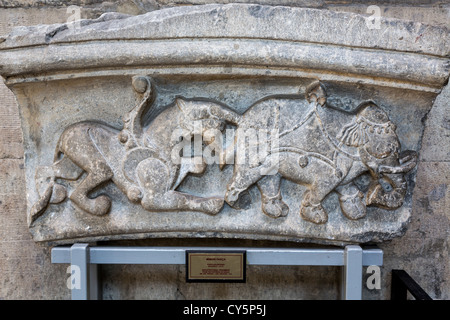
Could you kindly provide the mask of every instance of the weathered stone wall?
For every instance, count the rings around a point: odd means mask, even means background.
[[[380,291],[364,288],[363,299],[389,299],[391,269],[405,269],[435,299],[450,299],[450,281],[449,250],[450,214],[448,209],[450,194],[448,186],[450,179],[450,89],[448,85],[437,98],[433,107],[425,120],[426,126],[414,192],[412,221],[405,236],[379,246],[384,250],[384,264],[382,268],[382,282]],[[66,265],[52,265],[50,261],[50,247],[33,243],[27,227],[26,212],[22,136],[17,106],[12,93],[1,82],[0,90],[0,184],[0,299],[70,299],[70,293],[66,286]],[[248,267],[248,284],[186,284],[184,266],[103,266],[103,298],[108,299],[329,299],[339,298],[339,268],[327,267]],[[325,10],[346,11],[366,14],[368,4],[364,1],[326,1],[258,0],[236,1],[186,0],[103,1],[89,0],[62,1],[0,1],[0,34],[6,34],[15,26],[66,22],[71,13],[67,11],[68,4],[81,6],[81,18],[96,18],[104,12],[119,12],[133,15],[172,6],[238,2],[313,7]],[[450,26],[450,5],[444,1],[391,1],[377,2],[383,16],[423,22],[429,24]],[[296,246],[291,243],[213,240],[168,240],[161,239],[119,243],[131,245],[192,245],[213,246],[228,245],[239,246]]]

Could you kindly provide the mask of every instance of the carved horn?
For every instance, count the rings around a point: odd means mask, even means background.
[[[387,181],[393,188],[391,191],[386,191],[378,181],[371,185],[367,194],[366,205],[375,205],[383,208],[390,209],[396,209],[402,206],[406,194],[407,188],[407,184],[405,179],[404,174],[387,174],[383,176]]]
[[[403,203],[407,189],[407,185],[405,177],[405,173],[413,169],[417,163],[417,152],[410,150],[401,153],[399,157],[400,166],[380,166],[378,170],[384,180],[391,185],[392,190],[386,191],[378,181],[375,182],[371,185],[367,194],[366,205],[376,205],[388,209],[395,209],[400,207]]]
[[[417,153],[414,151],[409,150],[404,152],[400,155],[400,166],[380,166],[379,169],[379,173],[385,174],[393,174],[406,173],[413,169],[416,166],[417,162]]]
[[[210,109],[209,111],[211,115],[218,118],[219,119],[224,120],[230,123],[238,126],[241,119],[241,116],[231,110],[219,106],[213,105]]]

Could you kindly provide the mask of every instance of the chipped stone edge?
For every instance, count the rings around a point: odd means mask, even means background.
[[[348,38],[339,35],[339,29],[328,32],[314,30],[312,35],[306,30],[299,33],[290,33],[288,25],[276,26],[277,30],[263,30],[274,22],[267,17],[271,15],[281,18],[292,17],[297,20],[303,17],[307,26],[314,25],[316,17],[322,17],[329,27],[351,22],[360,27],[366,17],[352,13],[330,12],[326,10],[243,4],[220,5],[212,4],[203,6],[169,8],[137,16],[108,13],[97,19],[79,21],[80,29],[76,30],[72,23],[15,28],[8,37],[0,38],[0,72],[9,86],[19,83],[69,79],[76,77],[96,77],[107,71],[119,70],[126,73],[136,69],[154,70],[158,74],[177,69],[174,74],[184,75],[181,66],[191,65],[190,72],[200,74],[211,68],[233,66],[241,74],[253,75],[267,71],[274,76],[309,74],[313,78],[332,78],[348,82],[353,77],[358,82],[432,92],[438,92],[449,76],[450,62],[446,56],[432,55],[434,49],[428,52],[427,42],[420,36],[417,43],[393,46],[379,45],[375,41],[377,30],[372,34],[366,30],[352,44]],[[403,34],[406,29],[411,43],[415,30],[426,30],[432,39],[441,39],[440,35],[449,33],[446,29],[405,21],[387,18],[382,20],[385,24],[396,26],[390,32]],[[189,50],[182,56],[170,52],[170,46],[182,45],[183,41],[194,48],[213,40],[218,48],[193,53]],[[254,49],[253,53],[244,50],[246,43],[272,51],[281,46],[289,51],[288,56],[281,52],[277,58]],[[254,19],[253,23],[260,23],[260,28],[241,28],[229,25],[220,19],[232,19],[231,24],[242,23],[242,16]],[[208,28],[196,26],[200,17]],[[325,56],[319,57],[323,50],[331,51]],[[222,27],[213,28],[215,23],[224,23]],[[443,36],[444,44],[433,44],[438,47],[447,46]],[[326,59],[329,55],[342,58],[336,59]],[[236,29],[246,33],[238,36]],[[361,40],[366,35],[369,40]],[[444,48],[443,54],[450,50]],[[386,66],[379,70],[380,65]]]
[[[178,38],[193,31],[199,37],[221,37],[223,32],[231,33],[237,38],[258,37],[264,39],[277,39],[339,45],[344,46],[374,48],[385,50],[401,51],[445,57],[450,56],[450,46],[448,42],[449,30],[445,27],[429,25],[419,22],[380,17],[380,28],[368,28],[366,15],[346,12],[336,12],[319,9],[234,3],[232,4],[211,4],[195,6],[186,6],[162,9],[135,16],[125,15],[117,13],[106,13],[97,19],[80,21],[62,24],[21,27],[14,28],[8,37],[7,43],[1,45],[0,49],[17,48],[25,46],[46,45],[53,43],[62,43],[82,41],[115,40],[129,39],[130,34],[134,34],[135,39],[155,39]],[[171,29],[157,28],[162,25],[172,26],[178,31],[176,35],[170,34]],[[299,34],[292,31],[292,23],[298,23],[299,28],[303,28]],[[272,20],[289,21],[289,23],[275,25]],[[258,23],[257,28],[248,28],[247,23]],[[215,26],[221,24],[220,28],[205,28],[205,26]],[[191,27],[178,30],[176,26],[187,26]],[[226,23],[225,19],[234,19],[232,24]],[[352,36],[352,31],[357,31],[358,37]],[[79,28],[74,27],[78,22]]]

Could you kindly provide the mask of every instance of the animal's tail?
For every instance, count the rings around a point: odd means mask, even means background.
[[[119,135],[119,141],[127,146],[129,150],[138,146],[142,147],[143,125],[145,115],[147,115],[155,99],[156,93],[153,87],[151,79],[149,77],[135,76],[132,80],[132,84],[135,91],[140,97],[140,102],[129,112],[124,117],[124,126]]]
[[[53,180],[48,186],[37,202],[33,205],[30,211],[29,222],[30,225],[38,218],[43,214],[48,206],[53,192],[54,182]]]
[[[35,182],[36,180],[36,188],[39,194],[39,199],[35,202],[30,211],[29,220],[30,225],[43,214],[50,203],[60,203],[65,199],[67,195],[67,191],[65,187],[61,185],[56,183],[56,176],[52,166],[46,167],[38,167],[36,171]],[[64,155],[60,150],[61,140],[61,136],[57,143],[57,144],[54,156],[54,164],[59,161]]]
[[[30,211],[29,219],[30,219],[29,223],[31,224],[44,213],[49,204],[56,204],[61,202],[65,200],[67,196],[67,191],[66,187],[60,184],[56,183],[56,179],[54,175],[49,177],[46,180],[46,186],[43,192],[41,193],[39,198],[32,207]],[[36,183],[39,184],[39,181]]]

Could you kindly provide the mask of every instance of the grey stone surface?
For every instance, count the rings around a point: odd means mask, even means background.
[[[448,76],[446,29],[394,20],[383,20],[391,29],[390,37],[403,34],[405,42],[386,40],[375,43],[380,30],[355,35],[355,26],[348,26],[345,36],[336,26],[349,19],[360,27],[367,24],[363,16],[310,9],[233,4],[174,8],[134,17],[112,13],[97,19],[58,25],[15,28],[0,46],[1,71],[18,100],[23,121],[30,230],[37,241],[97,240],[156,237],[230,237],[332,243],[384,241],[403,234],[409,221],[417,151],[420,147],[423,125],[419,120],[428,112],[433,97]],[[239,162],[241,154],[252,150],[240,147],[240,132],[250,130],[277,130],[268,138],[280,144],[259,157],[256,165],[249,161]],[[183,150],[183,159],[173,160],[174,151],[180,144],[172,138],[176,130],[185,130],[184,138],[198,137],[224,161],[209,163],[204,154]],[[228,125],[236,128],[235,144],[221,141],[207,142],[212,129],[221,136]],[[272,164],[274,155],[279,156],[276,173],[260,173]],[[222,156],[224,147],[237,150],[235,157]],[[29,58],[40,50],[47,52],[38,62]],[[289,24],[280,21],[288,21],[301,27],[293,32]],[[429,36],[422,40],[416,36],[421,30]],[[315,29],[316,18],[325,22]],[[287,76],[294,66],[297,73]],[[256,82],[251,78],[256,75],[262,79]],[[92,66],[103,70],[88,71]]]
[[[403,268],[413,275],[416,281],[423,286],[432,297],[438,299],[448,299],[450,290],[448,286],[449,273],[448,266],[448,227],[440,217],[445,214],[448,207],[448,192],[443,198],[435,195],[441,194],[442,184],[448,184],[448,178],[444,173],[449,171],[445,164],[450,160],[445,156],[448,145],[442,133],[442,116],[432,116],[436,112],[443,113],[448,106],[448,97],[434,106],[427,118],[422,119],[426,125],[423,147],[419,155],[432,162],[420,162],[418,166],[419,174],[416,180],[415,197],[425,200],[412,203],[412,219],[410,228],[404,236],[392,242],[383,243],[382,248],[385,252],[381,290],[369,290],[363,285],[363,297],[367,299],[389,299],[390,272],[391,268]],[[12,93],[4,86],[0,86],[0,118],[8,117],[8,122],[1,121],[0,158],[13,160],[1,168],[9,173],[2,175],[3,185],[19,184],[23,187],[8,188],[15,193],[0,193],[0,236],[2,240],[0,266],[0,299],[66,299],[71,297],[65,283],[67,276],[65,265],[50,265],[49,248],[36,245],[32,240],[27,227],[26,216],[26,205],[23,200],[25,192],[22,137],[17,108]],[[210,298],[220,297],[234,299],[247,295],[253,298],[269,297],[268,293],[272,291],[278,292],[280,298],[296,299],[307,293],[314,299],[338,297],[338,286],[336,280],[325,286],[321,285],[322,270],[290,268],[283,269],[283,273],[274,273],[275,269],[252,270],[250,275],[258,277],[259,281],[250,290],[244,285],[237,290],[211,285],[206,291],[204,286],[189,287],[178,283],[174,285],[170,276],[160,269],[138,268],[132,271],[132,266],[122,267],[130,270],[127,277],[121,276],[112,265],[103,271],[105,289],[109,297],[128,299],[139,297],[175,297],[193,299],[200,295]],[[26,1],[11,1],[9,6],[16,9],[0,9],[0,34],[7,34],[13,25],[32,25],[46,23],[63,23],[68,17],[65,7],[54,9],[51,5],[38,8],[26,8]],[[429,2],[383,1],[382,6],[382,16],[401,18],[436,25],[448,25],[448,15],[445,2]],[[108,9],[133,15],[137,12],[133,4],[120,6],[118,2],[105,2],[89,7],[82,3],[82,18],[95,18]],[[150,293],[145,286],[139,286],[139,277],[147,278],[142,271],[158,271],[163,275]],[[339,1],[339,5],[320,5],[331,10],[365,13],[366,7]],[[405,99],[404,108],[417,97],[426,105],[432,97],[410,96],[410,90],[400,91],[394,90],[400,99]],[[130,241],[125,245],[173,245],[171,241],[162,239],[143,242]],[[211,238],[196,245],[228,245],[228,241],[219,243]],[[439,208],[441,214],[431,214],[430,208]],[[268,245],[257,241],[243,245]],[[189,245],[184,239],[174,245]],[[418,234],[415,229],[426,219]],[[277,242],[271,245],[284,246],[288,244]],[[432,206],[426,205],[428,198],[432,199]],[[417,114],[419,122],[425,113]],[[405,139],[410,141],[411,137],[400,134]],[[338,273],[333,273],[332,279],[338,278]],[[312,275],[317,281],[307,281]],[[377,100],[384,95],[375,94]],[[298,1],[294,5],[304,5]],[[412,117],[405,121],[417,119]],[[405,148],[415,148],[410,145]],[[432,149],[432,155],[427,153]],[[121,293],[123,288],[129,288]],[[150,280],[145,283],[151,285]],[[427,148],[426,141],[430,143]]]
[[[3,50],[1,72],[6,77],[32,72],[38,72],[43,68],[49,72],[58,72],[84,68],[109,68],[119,63],[132,67],[150,66],[157,62],[164,65],[183,66],[191,64],[208,63],[213,58],[219,64],[250,65],[254,67],[289,67],[295,70],[324,70],[363,77],[401,80],[431,86],[441,86],[446,80],[449,66],[447,61],[430,55],[445,57],[449,52],[447,29],[428,25],[380,17],[380,29],[368,28],[367,17],[351,13],[337,13],[324,10],[237,4],[222,5],[211,5],[174,8],[151,12],[141,16],[129,17],[112,13],[93,20],[84,20],[63,24],[15,28],[0,44],[0,49],[17,48],[12,56]],[[80,41],[75,49],[60,44]],[[29,57],[34,55],[42,56],[39,62]],[[409,56],[405,52],[429,54]],[[186,38],[198,39],[195,46]],[[93,40],[101,40],[105,43],[100,46]],[[127,40],[127,45],[121,42],[105,40]],[[323,49],[320,44],[334,44]],[[91,52],[89,60],[85,56],[85,52]],[[362,50],[363,48],[388,50]],[[274,38],[278,44],[272,44]]]
[[[449,105],[450,98],[449,89],[441,91],[441,93],[434,102],[435,106],[427,116],[427,120],[434,124],[426,128],[425,135],[422,144],[421,161],[433,162],[448,161],[450,158],[450,148],[442,147],[450,145],[450,103]]]
[[[299,95],[291,95],[290,99],[275,97],[256,104],[241,116],[216,102],[178,99],[172,104],[154,102],[155,114],[159,113],[143,131],[130,126],[139,120],[129,115],[140,115],[145,107],[145,99],[124,117],[125,126],[121,133],[116,129],[97,122],[101,120],[105,122],[107,110],[101,114],[94,108],[87,117],[90,122],[78,122],[58,128],[46,125],[50,121],[59,123],[63,119],[41,116],[40,124],[44,130],[52,130],[47,139],[38,133],[42,130],[30,127],[30,137],[27,161],[31,190],[38,191],[29,198],[30,208],[29,223],[36,240],[107,239],[122,237],[185,236],[214,236],[302,240],[320,242],[356,242],[381,241],[402,234],[409,218],[408,199],[403,207],[408,185],[402,177],[397,183],[392,174],[388,179],[392,184],[390,195],[374,184],[369,185],[371,178],[360,174],[372,172],[373,176],[387,169],[406,173],[414,167],[414,157],[400,165],[396,148],[394,160],[382,155],[379,165],[361,160],[358,147],[346,146],[337,149],[339,132],[333,129],[344,127],[352,128],[364,118],[363,124],[372,123],[381,127],[389,124],[387,117],[377,106],[361,107],[355,115],[341,111],[333,111],[333,105],[309,103]],[[205,159],[196,164],[194,157],[187,163],[165,162],[166,166],[154,159],[170,159],[176,146],[170,137],[176,129],[185,129],[201,121],[203,136],[207,130],[221,127],[228,120],[246,133],[249,125],[258,128],[262,118],[268,121],[278,114],[281,126],[276,128],[280,137],[290,130],[294,133],[280,140],[278,148],[289,148],[274,152],[280,155],[279,173],[298,184],[283,180],[279,174],[248,177],[244,175],[260,171],[269,163],[261,156],[262,166],[249,167],[250,163],[239,160],[241,144],[236,136],[236,160],[214,162],[206,168]],[[203,83],[198,85],[194,97],[218,90],[217,83],[210,85]],[[395,215],[383,210],[378,214],[371,207],[366,219],[366,204],[399,210]],[[389,143],[390,135],[380,136],[387,141],[384,145],[399,148],[395,133]],[[38,152],[49,141],[49,149],[56,147],[54,162],[52,166],[52,152]],[[237,198],[235,190],[248,191],[241,201],[247,202],[236,206]],[[180,88],[174,85],[172,95],[158,97],[163,100],[173,101]],[[362,130],[361,142],[371,137],[372,125]],[[70,105],[70,98],[80,100],[75,89],[72,97],[61,97],[57,86],[54,91]],[[232,97],[234,108],[246,108],[239,99]],[[156,85],[153,89],[155,95],[169,89]],[[298,151],[305,159],[306,163],[297,167]],[[407,144],[416,149],[421,140],[413,140]],[[378,111],[383,118],[379,124],[374,123]],[[48,93],[36,88],[43,96],[39,100],[49,97]],[[270,85],[266,82],[259,90],[270,90]],[[330,221],[322,227],[318,226],[328,221],[326,211],[331,212]],[[183,85],[193,91],[192,82]],[[167,176],[161,174],[164,167],[169,170]],[[354,108],[365,100],[352,102]],[[370,150],[369,143],[364,143],[364,150]],[[228,164],[222,172],[217,166]],[[274,130],[263,124],[262,130]],[[257,180],[261,194],[256,193]],[[224,198],[231,207],[224,206]],[[326,139],[333,136],[331,144]],[[343,158],[333,159],[333,154]],[[308,192],[315,197],[305,197]],[[353,182],[360,183],[360,190]],[[107,182],[104,188],[96,188]],[[282,86],[277,90],[287,90]],[[55,134],[62,131],[61,137]]]
[[[147,13],[143,15],[130,17],[126,20],[103,24],[98,22],[117,19],[118,14],[105,14],[101,19],[89,21],[73,21],[66,24],[44,25],[14,28],[1,48],[54,43],[68,41],[103,39],[130,39],[132,34],[139,39],[156,39],[165,37],[178,38],[189,35],[199,37],[203,35],[216,36],[223,34],[235,38],[245,37],[249,35],[253,38],[270,38],[294,40],[314,40],[319,43],[330,43],[353,46],[372,47],[410,51],[420,51],[444,56],[448,51],[448,43],[438,35],[445,35],[445,29],[415,22],[382,17],[379,29],[368,28],[366,16],[344,12],[337,13],[324,10],[240,4],[223,5],[211,4],[202,6],[191,6],[172,8]],[[275,24],[288,20],[298,28],[286,28],[285,23]],[[387,28],[391,31],[388,37],[379,37]],[[202,22],[192,26],[190,19],[198,19]],[[351,24],[339,26],[340,22],[351,20]],[[421,32],[426,32],[429,36],[417,38]],[[253,27],[244,29],[240,28],[243,23]],[[314,27],[317,19],[321,19],[323,23]],[[337,29],[331,33],[327,32],[340,27],[347,32]],[[186,19],[179,19],[179,15],[185,15]],[[185,25],[189,25],[189,29],[180,29]],[[137,29],[142,31],[135,35]]]

